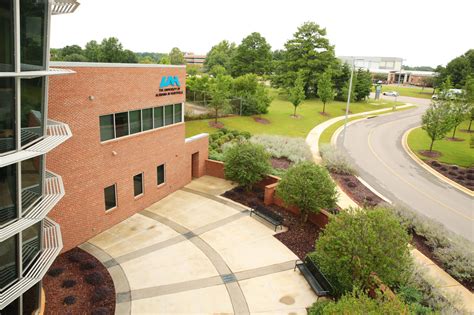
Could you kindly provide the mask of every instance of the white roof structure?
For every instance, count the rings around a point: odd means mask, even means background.
[[[77,0],[53,0],[52,5],[52,13],[53,15],[66,14],[73,13],[77,8],[80,4]]]

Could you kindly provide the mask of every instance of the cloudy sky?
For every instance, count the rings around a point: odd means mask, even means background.
[[[119,38],[125,48],[138,52],[168,52],[175,46],[185,51],[205,54],[214,44],[224,39],[239,43],[243,37],[255,31],[260,32],[275,49],[280,49],[304,21],[313,21],[326,28],[330,41],[336,48],[336,55],[365,56],[392,56],[405,58],[404,64],[434,66],[444,63],[474,47],[474,0],[398,0],[394,1],[378,0],[284,0],[188,0],[174,1],[152,0],[79,0],[81,5],[74,14],[53,17],[51,46],[55,48],[73,44],[83,45],[88,41],[94,39],[99,41],[106,37],[114,36]]]

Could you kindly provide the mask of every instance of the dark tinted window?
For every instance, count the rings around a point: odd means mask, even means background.
[[[22,214],[23,216],[29,212],[29,207],[34,203],[41,198],[42,192],[42,175],[41,177],[42,162],[41,157],[37,157],[27,160],[21,162],[21,168],[22,198],[21,196],[22,204]]]
[[[44,82],[43,78],[36,78],[34,79],[25,79],[21,80],[21,139],[22,147],[33,141],[43,136],[43,82]]]
[[[35,314],[35,311],[38,310],[39,306],[40,288],[40,284],[38,283],[31,288],[23,294],[23,314]]]
[[[6,78],[0,78],[0,153],[2,153],[14,150],[16,148],[15,141],[15,119],[15,88],[14,79]]]
[[[133,111],[129,112],[130,122],[130,134],[138,133],[141,132],[141,111],[139,110],[135,110],[137,111]]]
[[[178,123],[182,121],[182,104],[175,104],[174,107],[174,123]]]
[[[164,126],[163,113],[163,107],[157,107],[155,108],[154,109],[154,128],[156,128]]]
[[[16,248],[17,244],[16,243],[16,235],[0,243],[0,288],[4,288],[5,286],[9,284],[17,278],[17,267],[16,262],[17,252]]]
[[[33,260],[39,253],[41,248],[40,242],[41,232],[41,226],[40,222],[28,228],[22,232],[22,248],[23,268],[25,272],[26,269]]]
[[[13,0],[2,0],[0,3],[0,72],[10,72],[14,71],[14,46],[13,37],[14,33],[13,14]]]
[[[122,113],[115,114],[115,134],[117,138],[120,137],[125,136],[129,134],[128,118],[128,114],[129,113],[126,112]]]
[[[109,140],[114,138],[114,132],[113,115],[106,115],[100,117],[100,135],[101,141],[104,141]]]
[[[163,184],[165,181],[165,167],[163,163],[162,165],[158,166],[157,169],[157,185]]]
[[[117,206],[116,199],[116,185],[113,185],[109,186],[104,189],[105,205],[105,209],[108,210],[113,208]]]
[[[141,173],[142,174],[138,174],[133,177],[134,189],[134,196],[137,196],[142,194],[143,192],[143,174]]]
[[[153,128],[153,110],[151,107],[150,109],[146,109],[142,110],[142,125],[143,131],[149,130]]]
[[[17,172],[16,163],[5,167],[0,168],[0,190],[1,194],[0,199],[0,226],[16,218],[17,216],[17,204],[16,200],[17,184],[16,174]]]
[[[47,0],[20,0],[20,25],[21,57],[22,71],[39,70],[45,69],[45,44],[46,42],[45,33],[47,10]]]
[[[169,105],[165,106],[165,125],[168,125],[173,124],[173,105]]]

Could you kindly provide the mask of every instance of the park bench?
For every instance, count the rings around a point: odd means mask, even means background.
[[[326,278],[321,272],[315,263],[307,256],[304,261],[296,260],[294,270],[298,268],[316,294],[316,295],[320,296],[324,296],[332,294],[332,286]]]
[[[278,226],[282,229],[283,218],[279,215],[264,207],[259,205],[255,206],[257,207],[252,208],[250,212],[251,217],[253,213],[254,214],[262,218],[273,225],[276,232],[276,230]]]

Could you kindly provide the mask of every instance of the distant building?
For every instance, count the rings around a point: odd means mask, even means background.
[[[398,83],[400,76],[400,83],[404,84],[419,85],[425,85],[426,83],[425,78],[430,77],[434,77],[436,73],[429,71],[422,71],[402,70],[403,59],[398,57],[386,57],[364,56],[339,56],[338,58],[342,61],[350,65],[354,64],[356,68],[368,69],[373,75],[387,75],[386,83],[389,84],[394,83]]]
[[[206,56],[207,55],[197,55],[193,53],[185,53],[184,56],[186,63],[186,64],[201,65],[201,67],[204,63]]]

